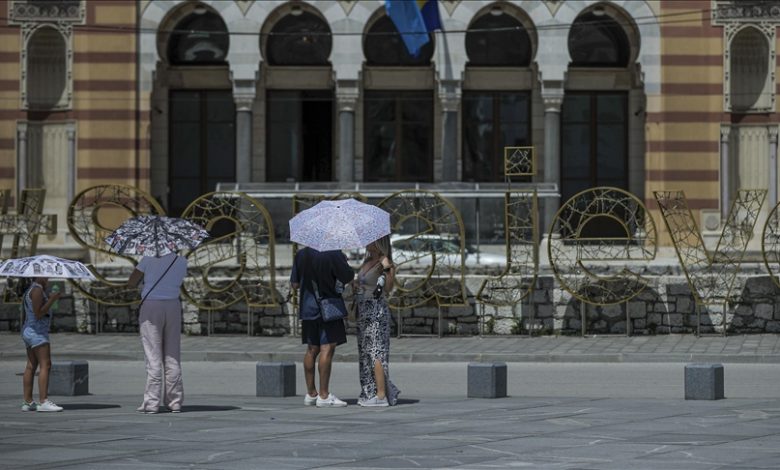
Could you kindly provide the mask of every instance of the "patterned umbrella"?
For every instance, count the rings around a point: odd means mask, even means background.
[[[128,219],[110,235],[105,240],[113,251],[119,254],[149,256],[160,257],[183,249],[193,249],[209,236],[208,232],[199,225],[186,219],[147,215]]]
[[[83,263],[78,261],[65,259],[48,255],[37,255],[29,257],[5,260],[0,265],[0,276],[9,277],[42,277],[59,278],[97,280],[91,272]]]
[[[390,214],[375,206],[363,203],[353,199],[323,201],[312,207],[299,213],[289,221],[291,241],[313,248],[318,251],[343,250],[361,248],[390,233]]]

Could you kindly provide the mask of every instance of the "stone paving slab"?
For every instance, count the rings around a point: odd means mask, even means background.
[[[298,397],[254,397],[254,362],[184,362],[185,403],[181,414],[142,415],[134,411],[141,398],[145,376],[143,361],[91,361],[90,396],[53,397],[66,410],[61,413],[26,413],[19,411],[23,360],[0,361],[0,469],[221,469],[485,469],[508,468],[601,469],[749,469],[776,468],[780,458],[779,364],[731,364],[725,368],[727,399],[714,401],[684,401],[683,364],[665,363],[509,363],[508,398],[493,399],[466,399],[466,363],[391,363],[391,376],[403,391],[399,406],[381,409],[365,409],[355,405],[358,389],[357,366],[346,363],[333,364],[332,390],[351,404],[343,409],[323,409],[302,406],[302,366],[297,362]]]
[[[117,394],[100,397],[100,401],[120,405],[98,409],[79,409],[76,405],[93,401],[98,397],[74,397],[68,400],[65,411],[54,416],[19,412],[15,405],[18,397],[0,396],[0,468],[131,469],[203,468],[208,469],[308,469],[317,468],[352,469],[398,469],[445,468],[449,469],[526,468],[588,469],[631,468],[678,468],[682,469],[775,468],[780,458],[780,424],[780,400],[721,400],[709,406],[675,406],[661,417],[654,418],[647,410],[668,408],[669,400],[553,399],[519,397],[491,400],[452,398],[431,400],[423,397],[417,402],[380,410],[368,410],[353,406],[332,411],[302,406],[300,398],[258,398],[246,396],[235,399],[235,409],[213,410],[185,407],[182,414],[137,415],[133,410],[138,396]],[[739,408],[764,412],[774,424],[758,434],[753,426],[761,417],[740,418]],[[704,433],[695,424],[715,417],[729,417],[732,423],[715,433]],[[188,404],[209,403],[215,398],[190,394]],[[599,416],[621,414],[620,423]],[[526,413],[522,421],[501,418]],[[20,437],[37,445],[19,445]]]
[[[394,362],[466,362],[477,361],[570,363],[575,362],[637,363],[646,362],[711,362],[780,364],[780,335],[712,336],[675,335],[626,337],[618,336],[576,337],[563,336],[554,337],[404,337],[391,339],[391,355]],[[303,348],[298,337],[251,337],[234,335],[230,336],[186,336],[182,338],[182,360],[189,361],[299,361]],[[101,334],[97,335],[60,333],[51,335],[53,351],[58,359],[109,360],[143,360],[143,353],[137,334]],[[25,352],[18,334],[0,333],[0,361],[24,358]],[[350,335],[347,343],[336,350],[335,361],[354,363],[357,359],[356,339]]]

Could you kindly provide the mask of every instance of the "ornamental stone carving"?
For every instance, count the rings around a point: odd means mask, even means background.
[[[9,24],[22,24],[28,22],[64,22],[78,24],[84,24],[86,17],[86,10],[85,3],[81,0],[49,0],[45,1],[23,0],[13,0],[9,5]]]

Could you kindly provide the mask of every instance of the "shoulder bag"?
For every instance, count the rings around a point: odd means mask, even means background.
[[[332,298],[323,298],[320,296],[318,286],[316,282],[312,280],[312,283],[316,300],[319,306],[323,322],[329,322],[344,319],[347,315],[347,307],[342,297]]]

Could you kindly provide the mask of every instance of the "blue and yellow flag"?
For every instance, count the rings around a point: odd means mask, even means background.
[[[401,35],[403,41],[411,55],[416,57],[423,46],[429,42],[428,33],[436,29],[442,29],[437,0],[386,0],[385,5],[387,13]]]

